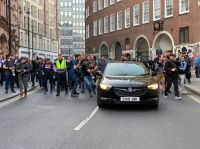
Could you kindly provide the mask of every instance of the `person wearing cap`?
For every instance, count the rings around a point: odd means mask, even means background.
[[[25,57],[21,57],[21,58],[18,65],[16,66],[16,70],[18,74],[18,79],[20,91],[20,99],[26,98],[27,96],[28,79],[29,78],[30,68],[28,61],[29,60]]]
[[[60,92],[62,84],[64,84],[64,86],[66,94],[68,94],[68,89],[66,75],[67,67],[66,62],[63,57],[61,53],[60,55],[59,53],[58,58],[55,62],[55,69],[54,69],[56,73],[57,83],[57,92],[56,96],[60,96]]]
[[[47,83],[49,79],[50,87],[50,92],[52,95],[53,91],[53,82],[54,72],[53,65],[50,60],[51,59],[47,58],[44,64],[44,68],[43,66],[44,72],[44,90],[46,94],[48,91]]]

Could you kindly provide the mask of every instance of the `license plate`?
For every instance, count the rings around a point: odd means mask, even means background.
[[[129,102],[139,102],[140,101],[140,97],[122,97],[121,96],[120,101]]]

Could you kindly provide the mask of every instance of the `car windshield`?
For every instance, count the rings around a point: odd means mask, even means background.
[[[139,64],[129,63],[112,63],[108,64],[104,72],[104,75],[111,76],[134,76],[149,75],[149,73],[148,69],[143,66]]]

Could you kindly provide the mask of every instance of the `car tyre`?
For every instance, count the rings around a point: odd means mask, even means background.
[[[152,108],[157,110],[159,106],[159,104],[156,104],[151,106]]]
[[[99,108],[104,108],[105,107],[105,103],[103,103],[103,102],[100,98],[98,94],[97,96],[97,104]]]

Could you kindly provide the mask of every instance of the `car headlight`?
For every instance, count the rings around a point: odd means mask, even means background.
[[[157,85],[159,84],[150,84],[152,85],[148,85],[148,88],[152,90],[157,90],[159,86]]]
[[[100,88],[104,90],[108,90],[112,88],[112,86],[110,85],[105,84],[101,83],[100,86]]]

